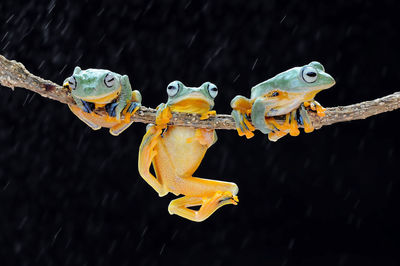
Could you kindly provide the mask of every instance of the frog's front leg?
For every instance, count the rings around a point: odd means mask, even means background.
[[[231,102],[231,106],[233,110],[231,114],[235,121],[237,131],[238,131],[239,136],[244,136],[248,139],[254,136],[254,133],[251,132],[255,130],[255,129],[253,125],[249,122],[248,117],[251,111],[252,105],[250,100],[242,96],[236,96]]]
[[[266,119],[266,115],[269,104],[263,97],[259,97],[254,101],[251,112],[251,116],[252,122],[256,129],[260,130],[262,133],[267,134],[273,132],[279,131],[279,128],[274,118],[270,117]]]
[[[119,98],[115,107],[115,111],[114,111],[112,116],[115,116],[117,120],[120,120],[121,114],[121,113],[124,109],[132,97],[132,90],[131,85],[129,81],[129,79],[127,75],[123,75],[121,78],[121,92]],[[140,100],[141,102],[141,98],[140,96]]]
[[[141,94],[136,90],[132,92],[132,97],[130,101],[128,101],[128,103],[122,113],[124,114],[125,118],[119,123],[111,128],[110,129],[110,133],[115,136],[117,136],[130,126],[133,122],[132,120],[131,122],[131,116],[140,108],[141,104]]]
[[[298,111],[298,115],[299,115],[297,120],[298,120],[300,124],[302,124],[304,128],[304,132],[309,133],[313,131],[314,129],[314,128],[311,122],[310,118],[304,105],[303,104],[299,107]]]
[[[238,188],[236,184],[228,182],[218,181],[193,177],[182,178],[181,186],[180,188],[185,196],[172,201],[169,205],[168,210],[171,215],[175,214],[193,221],[200,222],[205,220],[219,208],[225,205],[230,204],[237,205],[238,201],[239,201],[237,196]],[[199,210],[194,210],[189,207],[200,206]]]
[[[150,169],[153,159],[156,155],[155,147],[160,137],[162,130],[160,127],[150,124],[147,127],[146,133],[143,138],[139,148],[138,169],[141,176],[153,189],[157,191],[160,197],[165,195],[169,192],[164,188],[164,185],[154,176],[150,173]]]
[[[125,109],[124,108],[123,113],[125,116],[125,121],[128,122],[129,122],[132,115],[136,113],[137,110],[139,110],[141,103],[142,98],[140,92],[136,90],[134,90],[133,92],[132,90],[132,95],[130,100],[128,102]]]
[[[156,109],[157,110],[156,115],[156,122],[155,120],[156,125],[163,129],[167,127],[167,125],[172,117],[171,109],[170,108],[167,104],[163,103],[159,104]]]
[[[311,110],[316,111],[318,116],[320,117],[324,117],[325,115],[326,108],[325,108],[318,102],[314,100],[311,101],[303,103],[306,108],[308,108],[308,106]]]

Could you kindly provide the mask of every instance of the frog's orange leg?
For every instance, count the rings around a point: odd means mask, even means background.
[[[249,122],[248,117],[251,113],[252,104],[250,100],[242,96],[236,96],[231,102],[231,106],[233,110],[232,113],[233,118],[234,118],[239,136],[244,136],[248,139],[254,136],[254,133],[251,132],[255,130],[255,127]]]
[[[130,126],[133,122],[134,121],[127,123],[126,124],[125,120],[110,128],[109,132],[114,136],[117,136]]]
[[[184,196],[175,200],[171,201],[168,210],[171,215],[175,214],[185,218],[196,222],[200,222],[205,220],[211,215],[219,208],[223,206],[228,204],[232,204],[237,205],[238,201],[237,197],[228,192],[223,193],[221,192],[216,192],[213,197],[206,199],[201,198],[197,197],[192,197]],[[191,209],[188,207],[193,207],[196,206],[201,206],[199,210],[197,211]]]
[[[148,124],[146,133],[143,138],[141,144],[139,148],[138,169],[141,176],[153,189],[157,191],[160,197],[166,195],[168,192],[160,181],[150,173],[150,167],[153,159],[157,153],[154,149],[162,132],[161,128],[157,126]]]
[[[276,132],[272,132],[268,133],[268,139],[271,141],[275,142],[284,136],[288,134],[288,132],[286,131],[274,131]]]
[[[181,194],[186,195],[173,201],[169,205],[168,210],[170,214],[175,214],[190,220],[198,222],[204,221],[206,219],[219,208],[225,205],[230,204],[238,205],[238,198],[236,195],[238,191],[238,188],[236,184],[228,182],[218,181],[193,177],[189,177],[183,178],[179,188]],[[188,207],[199,206],[201,207],[197,210],[193,210]]]
[[[320,117],[324,117],[325,115],[326,108],[322,107],[322,105],[318,102],[314,100],[312,101],[303,103],[306,108],[309,107],[311,110],[316,111],[318,116]]]
[[[89,117],[95,114],[89,114],[85,112],[77,106],[73,105],[68,105],[70,110],[82,121],[94,130],[98,130],[102,127],[92,122],[88,117]]]
[[[266,125],[271,125],[277,129],[277,130],[268,133],[268,137],[270,141],[276,141],[289,133],[292,136],[297,136],[301,133],[300,132],[298,128],[297,117],[297,109],[286,115],[285,121],[283,124],[279,124],[274,118],[270,117],[265,119],[266,121]]]
[[[117,136],[130,126],[133,122],[134,121],[130,121],[132,115],[140,108],[141,104],[137,102],[133,101],[134,102],[128,101],[128,103],[122,113],[124,116],[124,120],[123,120],[119,123],[111,128],[110,129],[110,134]]]

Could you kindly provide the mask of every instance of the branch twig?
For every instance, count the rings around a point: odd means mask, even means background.
[[[57,84],[51,81],[45,80],[32,74],[20,63],[13,60],[11,61],[0,55],[0,84],[7,87],[14,89],[14,87],[21,87],[35,92],[45,97],[67,104],[75,104],[68,90]],[[400,108],[400,91],[387,96],[373,100],[351,105],[327,108],[325,117],[321,118],[317,116],[314,112],[308,111],[313,125],[317,130],[323,126],[341,122],[362,119],[378,114],[394,110]],[[185,126],[198,128],[221,129],[233,130],[236,129],[232,116],[223,114],[212,117],[206,120],[200,120],[199,115],[195,115],[183,113],[174,113],[169,125]],[[133,122],[154,123],[156,110],[142,106],[131,118]],[[100,112],[99,115],[106,115],[105,112]]]

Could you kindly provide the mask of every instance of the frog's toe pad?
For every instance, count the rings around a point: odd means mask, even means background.
[[[219,192],[218,191],[214,197],[218,200],[218,204],[223,204],[221,205],[230,204],[237,205],[239,201],[238,196],[232,194],[232,193],[228,191],[223,193]]]

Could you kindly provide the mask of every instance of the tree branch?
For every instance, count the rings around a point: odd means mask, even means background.
[[[51,81],[45,80],[30,73],[24,66],[24,65],[13,60],[11,61],[0,55],[0,84],[9,88],[20,87],[30,90],[48,98],[67,104],[76,105],[70,94],[69,90]],[[313,125],[317,130],[323,126],[329,125],[340,122],[362,119],[378,114],[394,110],[400,108],[400,91],[387,96],[373,100],[351,105],[327,108],[325,117],[320,118],[313,111],[308,111]],[[236,130],[232,116],[223,114],[212,117],[206,120],[199,120],[200,115],[195,115],[183,113],[173,113],[173,117],[169,124],[173,125],[199,128]],[[156,110],[142,106],[131,118],[133,122],[154,123]],[[102,115],[106,115],[105,111],[99,111],[98,114]]]

